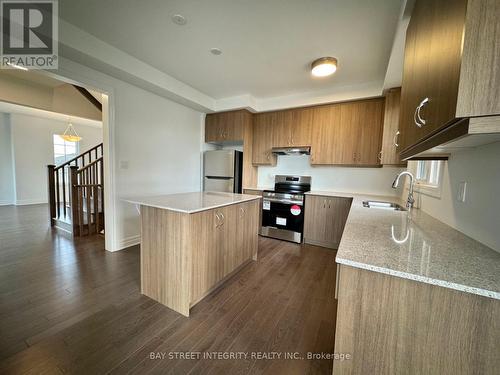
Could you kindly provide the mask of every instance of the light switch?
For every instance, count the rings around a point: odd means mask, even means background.
[[[466,196],[467,182],[463,181],[459,183],[459,185],[457,195],[457,201],[461,202],[465,202]]]

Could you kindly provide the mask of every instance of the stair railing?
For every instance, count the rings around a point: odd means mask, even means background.
[[[58,166],[48,164],[48,179],[49,213],[51,226],[57,226],[70,231],[76,236],[100,232],[104,228],[103,169],[103,147],[102,143]]]

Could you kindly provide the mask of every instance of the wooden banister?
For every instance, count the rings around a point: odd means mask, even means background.
[[[59,166],[48,165],[49,214],[51,218],[51,224],[73,232],[73,236],[82,236],[94,233],[99,233],[104,227],[103,161],[103,144],[101,143]]]
[[[88,169],[92,167],[98,163],[103,160],[103,157],[99,157],[101,158],[98,158],[89,164],[77,170],[79,171],[77,172],[81,172]]]
[[[57,170],[69,165],[74,162],[81,158],[82,158],[83,162],[82,164],[85,164],[85,155],[89,155],[89,163],[90,161],[90,156],[92,151],[95,151],[95,155],[97,156],[97,151],[100,147],[101,151],[101,156],[103,155],[102,151],[103,143],[101,143],[84,152],[60,165],[55,168]]]
[[[49,211],[49,215],[50,225],[54,227],[54,220],[56,217],[56,195],[55,176],[54,172],[55,168],[55,165],[47,165],[48,171],[48,195]]]

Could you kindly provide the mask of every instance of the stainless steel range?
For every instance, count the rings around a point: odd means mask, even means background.
[[[294,242],[301,244],[304,224],[304,193],[310,190],[311,186],[311,176],[296,176],[276,175],[274,190],[266,190],[263,192],[262,221],[261,235]]]

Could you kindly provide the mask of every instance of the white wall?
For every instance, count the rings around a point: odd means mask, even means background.
[[[260,166],[258,169],[258,187],[272,187],[274,184],[274,176],[278,174],[291,174],[312,176],[312,190],[328,190],[341,192],[362,193],[381,195],[396,195],[398,192],[390,187],[394,178],[402,169],[393,167],[373,168],[361,168],[326,166],[316,166],[312,167],[309,162],[309,156],[279,156],[276,167],[266,166]]]
[[[415,194],[417,206],[429,214],[482,243],[500,252],[500,143],[492,144],[452,154],[445,166],[443,174],[441,197],[437,198],[417,193]],[[459,184],[463,181],[467,182],[466,197],[465,202],[459,202],[456,198]]]
[[[11,141],[10,115],[4,113],[0,113],[0,205],[4,205],[13,204],[15,201],[14,176]]]
[[[140,239],[140,223],[138,213],[133,205],[120,200],[130,196],[176,193],[181,192],[200,191],[201,183],[201,157],[202,113],[196,111],[128,84],[115,82],[117,89],[115,97],[116,135],[115,141],[117,166],[116,181],[117,210],[116,215],[118,248],[122,248],[138,243]]]
[[[19,205],[30,204],[47,203],[47,164],[54,164],[53,143],[53,134],[63,134],[68,124],[58,120],[29,116],[21,114],[10,114],[10,121],[14,167],[15,203]],[[82,138],[80,142],[80,153],[102,142],[102,128],[82,125],[73,123],[75,129]]]

